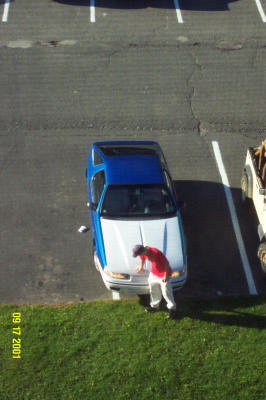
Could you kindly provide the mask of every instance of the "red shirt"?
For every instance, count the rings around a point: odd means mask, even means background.
[[[150,272],[156,276],[162,278],[165,276],[166,269],[165,266],[168,262],[167,258],[165,256],[160,250],[146,246],[144,247],[149,250],[149,254],[147,255],[139,256],[141,260],[147,260],[151,261],[152,265],[151,270]],[[169,276],[171,276],[173,271],[170,267],[169,270]]]

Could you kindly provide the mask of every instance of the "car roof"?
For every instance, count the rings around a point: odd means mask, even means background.
[[[156,142],[146,141],[114,141],[110,142],[95,142],[94,145],[99,152],[104,162],[106,175],[106,184],[124,184],[159,183],[163,183],[164,179],[160,159],[158,155],[158,145]],[[112,151],[115,147],[119,149],[124,148],[130,149],[131,147],[137,149],[136,154],[129,153],[130,155],[126,154],[129,152],[118,151],[118,156]],[[142,152],[138,150],[147,148],[147,151]]]

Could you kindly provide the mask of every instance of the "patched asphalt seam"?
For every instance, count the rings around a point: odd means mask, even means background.
[[[43,41],[44,40],[35,41],[23,39],[18,39],[12,41],[2,42],[0,43],[0,47],[5,47],[15,49],[19,48],[23,49],[27,49],[40,45],[46,47],[70,46],[76,45],[78,41],[69,39],[58,41],[57,40]]]

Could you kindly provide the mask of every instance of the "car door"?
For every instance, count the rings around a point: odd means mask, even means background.
[[[97,193],[100,191],[99,186],[101,185],[102,175],[105,172],[99,172],[104,170],[104,163],[102,158],[96,146],[93,144],[90,150],[87,165],[86,171],[86,175],[88,191],[88,199],[90,206],[89,205],[91,219],[91,223],[93,235],[95,238],[95,216],[98,203],[99,199],[97,199]],[[95,203],[95,209],[91,208],[91,204]],[[96,174],[101,173],[98,175]]]
[[[98,212],[99,204],[105,185],[105,174],[104,169],[100,169],[95,172],[89,182],[89,201],[91,205],[90,208],[91,219],[93,234],[95,241],[98,241],[99,224],[99,217]]]

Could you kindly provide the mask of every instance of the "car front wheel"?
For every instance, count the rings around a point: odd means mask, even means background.
[[[258,251],[258,256],[260,260],[261,266],[264,273],[266,273],[266,242],[262,242],[259,246]]]
[[[94,265],[97,271],[100,272],[100,264],[99,260],[97,256],[95,244],[94,239],[93,241],[93,259]]]

